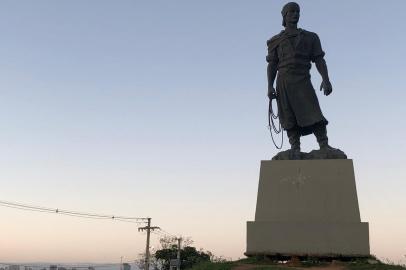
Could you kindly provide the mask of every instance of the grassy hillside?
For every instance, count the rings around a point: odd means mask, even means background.
[[[369,263],[368,260],[360,260],[345,262],[303,262],[299,265],[291,266],[284,264],[279,264],[269,261],[250,259],[245,259],[237,261],[232,262],[212,263],[210,262],[202,263],[193,267],[191,270],[280,270],[285,269],[283,270],[292,269],[290,270],[299,269],[312,269],[329,270],[327,269],[336,270],[406,270],[406,267],[397,265],[387,264],[377,261],[373,264]]]

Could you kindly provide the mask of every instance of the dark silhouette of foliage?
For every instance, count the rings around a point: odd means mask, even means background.
[[[201,262],[210,261],[210,256],[208,252],[207,253],[202,250],[198,250],[194,247],[190,246],[185,246],[181,251],[181,269],[186,269],[190,268],[194,265]],[[177,249],[176,245],[172,245],[170,248],[166,248],[155,251],[155,256],[156,260],[160,262],[163,270],[169,270],[170,264],[170,259],[177,259]]]

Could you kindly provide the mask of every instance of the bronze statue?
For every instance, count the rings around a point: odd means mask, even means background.
[[[290,155],[292,159],[300,159],[300,137],[314,133],[322,151],[334,151],[335,149],[329,146],[326,126],[328,122],[322,114],[316,94],[310,79],[310,74],[311,62],[315,63],[316,67],[322,78],[320,90],[324,90],[326,97],[332,93],[332,86],[328,74],[327,66],[324,59],[324,55],[318,35],[315,33],[304,30],[297,27],[300,15],[300,8],[298,4],[294,2],[290,2],[283,7],[282,12],[284,30],[267,41],[268,53],[266,59],[268,63],[267,71],[268,79],[268,97],[277,99],[279,119],[282,126],[286,131],[291,145]],[[276,91],[273,85],[276,78]]]

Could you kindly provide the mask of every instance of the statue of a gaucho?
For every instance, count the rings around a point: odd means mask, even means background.
[[[327,67],[319,38],[315,33],[304,30],[297,27],[300,15],[300,8],[297,3],[291,2],[283,6],[282,13],[284,30],[267,41],[268,53],[266,59],[268,63],[267,73],[268,77],[268,95],[271,99],[277,97],[277,102],[281,126],[286,130],[291,146],[291,154],[293,159],[300,158],[300,137],[306,135],[313,133],[316,137],[321,150],[332,150],[335,148],[329,147],[326,126],[328,122],[322,114],[316,94],[311,82],[310,75],[311,62],[315,63],[316,67],[322,78],[321,90],[323,89],[326,96],[332,93],[332,86],[329,79]],[[277,76],[275,92],[274,83]]]

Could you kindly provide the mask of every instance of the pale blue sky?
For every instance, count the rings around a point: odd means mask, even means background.
[[[270,159],[276,152],[267,130],[266,65],[266,39],[282,30],[280,10],[286,1],[80,1],[10,1],[0,1],[0,187],[0,199],[78,210],[152,217],[154,222],[172,233],[192,236],[198,245],[219,255],[236,258],[243,255],[245,247],[245,222],[254,218],[260,159]],[[328,129],[331,144],[344,150],[354,162],[362,221],[370,222],[372,252],[381,257],[399,261],[406,252],[406,211],[405,134],[406,94],[403,80],[406,76],[404,1],[314,1],[301,1],[300,27],[318,33],[325,51],[334,91],[328,98],[318,93],[323,112],[330,122]],[[130,260],[144,249],[144,237],[135,227],[29,213],[0,208],[5,230],[1,230],[0,260],[111,261],[125,256]],[[303,138],[303,149],[310,150],[316,146],[314,136]],[[316,90],[320,83],[320,76],[312,70],[313,83]],[[56,238],[60,239],[57,248],[48,246]],[[102,245],[106,253],[95,252]]]

